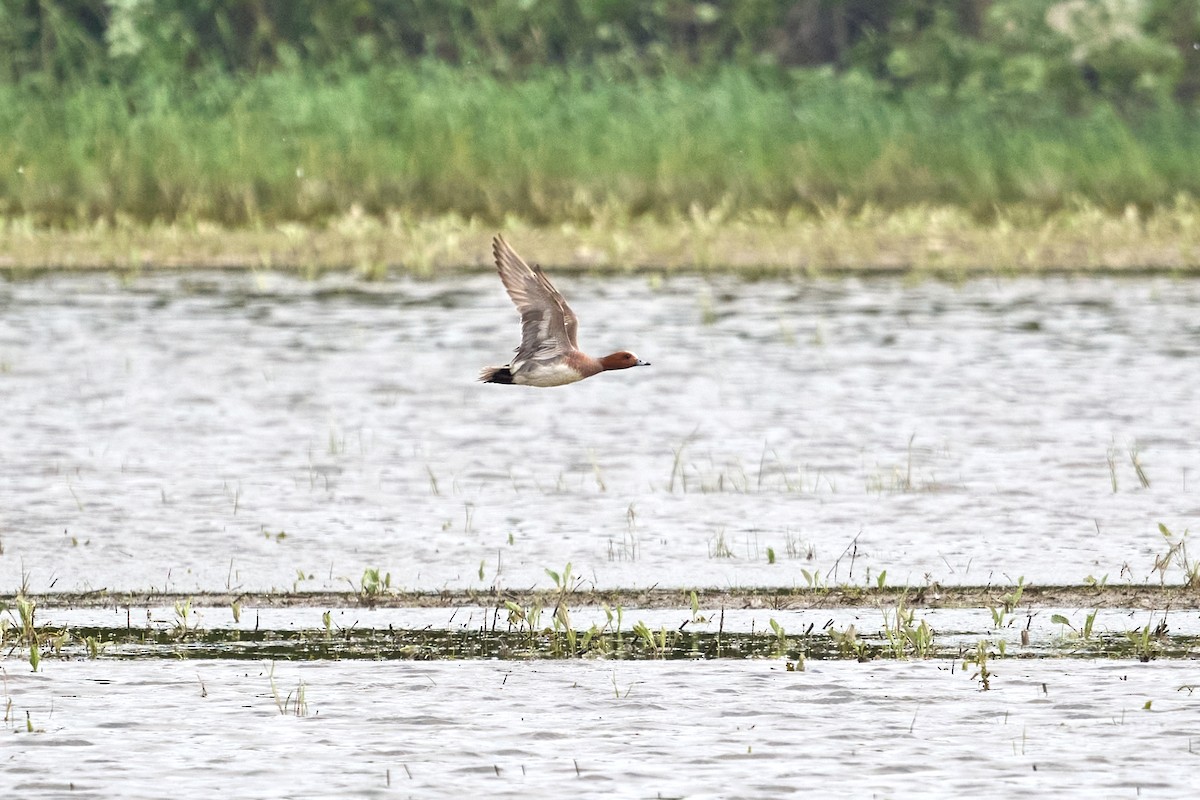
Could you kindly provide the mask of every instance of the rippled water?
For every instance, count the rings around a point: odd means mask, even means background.
[[[18,722],[15,733],[0,736],[0,780],[19,797],[162,797],[167,776],[172,797],[433,796],[485,793],[489,796],[728,797],[836,796],[981,797],[1027,793],[1036,796],[1191,797],[1200,774],[1200,693],[1194,693],[1195,670],[1188,662],[1004,661],[986,693],[967,674],[945,662],[815,663],[805,673],[785,672],[779,662],[332,662],[274,665],[275,703],[269,665],[231,661],[125,663],[117,674],[104,662],[63,663],[44,674],[9,672],[6,684]],[[279,704],[293,711],[302,682],[306,717],[280,713]],[[36,733],[25,732],[26,711]]]
[[[547,586],[545,570],[566,565],[594,586],[803,585],[810,581],[864,583],[886,570],[888,583],[1080,582],[1086,577],[1158,582],[1154,558],[1168,549],[1156,526],[1199,529],[1200,447],[1200,283],[1165,279],[979,280],[960,285],[892,280],[558,279],[581,319],[581,345],[594,352],[627,347],[655,365],[552,390],[479,385],[478,368],[505,361],[518,336],[517,318],[495,277],[372,284],[339,277],[310,282],[274,274],[141,276],[64,275],[0,284],[0,586],[16,588],[25,572],[33,589],[344,589],[377,567],[403,588]]]

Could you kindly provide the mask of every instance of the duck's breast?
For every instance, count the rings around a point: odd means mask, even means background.
[[[568,384],[581,380],[586,376],[581,372],[564,361],[560,360],[551,363],[527,362],[513,377],[513,382],[518,384],[539,387],[548,387]]]

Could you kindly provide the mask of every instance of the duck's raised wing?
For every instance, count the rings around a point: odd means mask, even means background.
[[[576,348],[577,318],[562,296],[551,283],[539,266],[529,266],[508,244],[499,234],[493,238],[493,252],[499,275],[510,297],[519,311],[522,321],[522,340],[512,364],[514,369],[523,361],[553,358]]]

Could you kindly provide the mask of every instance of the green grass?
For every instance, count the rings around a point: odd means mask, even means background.
[[[1034,215],[1084,204],[1111,212],[1137,205],[1143,212],[1200,196],[1200,125],[1194,114],[1166,107],[1125,119],[1105,107],[1078,117],[1043,109],[1005,110],[980,102],[954,104],[914,91],[892,100],[878,86],[811,70],[764,82],[735,67],[706,78],[663,76],[610,81],[582,72],[546,71],[514,83],[474,71],[431,65],[343,75],[282,72],[244,80],[215,75],[190,88],[78,85],[55,94],[0,85],[0,217],[29,219],[39,226],[72,227],[97,223],[214,222],[229,226],[347,223],[358,213],[379,218],[454,214],[498,224],[511,217],[538,224],[572,222],[611,224],[634,218],[686,219],[696,226],[741,214],[785,215],[790,212],[947,205],[988,220],[1004,207],[1023,207]]]

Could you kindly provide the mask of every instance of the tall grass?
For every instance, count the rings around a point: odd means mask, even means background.
[[[953,205],[983,217],[1008,204],[1053,210],[1081,200],[1115,211],[1133,203],[1147,210],[1183,195],[1200,196],[1200,118],[1180,108],[1162,108],[1128,119],[1104,107],[1081,116],[948,101],[913,91],[896,100],[871,83],[810,71],[762,81],[746,70],[731,68],[707,78],[663,76],[609,80],[581,71],[548,71],[518,82],[499,80],[481,72],[430,64],[355,74],[284,72],[239,80],[218,74],[191,87],[80,85],[52,94],[0,85],[0,214],[57,226],[106,220],[211,221],[234,225],[324,221],[360,207],[365,213],[458,214],[496,221],[510,215],[541,223],[690,213],[692,209],[766,210]]]

